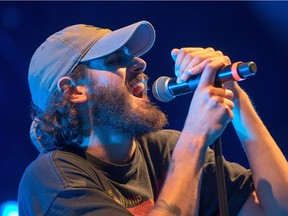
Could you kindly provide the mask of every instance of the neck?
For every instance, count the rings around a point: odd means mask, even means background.
[[[110,134],[102,134],[98,132],[97,135],[93,133],[88,137],[85,138],[83,143],[82,145],[83,147],[87,147],[87,152],[92,155],[102,160],[110,163],[119,164],[125,164],[130,162],[131,161],[134,154],[136,148],[136,144],[134,139],[123,136],[122,135],[109,133]]]

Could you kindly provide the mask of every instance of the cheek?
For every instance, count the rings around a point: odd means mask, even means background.
[[[126,79],[126,68],[119,68],[116,72],[116,73],[123,81],[123,83]]]
[[[110,79],[108,75],[108,77],[106,76],[100,76],[96,79],[98,80],[96,81],[98,85],[108,87],[106,86],[110,86],[112,83],[111,77]]]
[[[105,87],[113,86],[117,86],[125,84],[124,83],[124,79],[118,75],[110,72],[104,71],[102,71],[98,73],[93,77],[95,82],[98,85]]]

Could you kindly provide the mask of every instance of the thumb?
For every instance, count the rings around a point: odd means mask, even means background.
[[[174,48],[173,50],[172,48],[171,55],[171,56],[175,63],[174,68],[175,75],[178,77],[179,75],[179,67],[181,66],[177,65],[176,64],[176,60],[179,53],[179,49],[178,48]]]
[[[203,86],[214,85],[217,72],[220,67],[224,65],[223,64],[221,61],[212,61],[209,59],[207,59],[202,62],[202,63],[206,64],[205,65],[199,84],[199,86]]]

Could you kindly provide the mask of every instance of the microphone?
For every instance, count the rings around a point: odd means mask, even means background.
[[[165,76],[159,77],[153,84],[152,88],[152,92],[155,98],[160,101],[165,102],[169,102],[177,96],[184,95],[189,93],[193,93],[196,89],[201,78],[201,74],[197,74],[199,75],[194,75],[189,78],[187,82],[181,83],[179,84],[176,82],[177,78],[172,78]],[[229,81],[241,81],[247,78],[247,77],[255,74],[257,70],[256,64],[252,61],[244,63],[242,62],[237,62],[227,66],[222,69],[218,71],[215,80],[215,85],[223,83]]]

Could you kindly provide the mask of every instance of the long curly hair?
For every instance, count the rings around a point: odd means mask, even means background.
[[[61,93],[58,90],[52,97],[49,103],[49,105],[46,111],[41,111],[37,106],[32,103],[31,108],[31,114],[32,120],[37,119],[37,126],[35,130],[37,139],[45,149],[49,151],[62,148],[66,146],[74,145],[78,146],[82,143],[83,137],[82,129],[81,120],[78,110],[74,103],[73,103]],[[85,64],[79,64],[69,75],[77,85],[87,82],[85,68]]]

